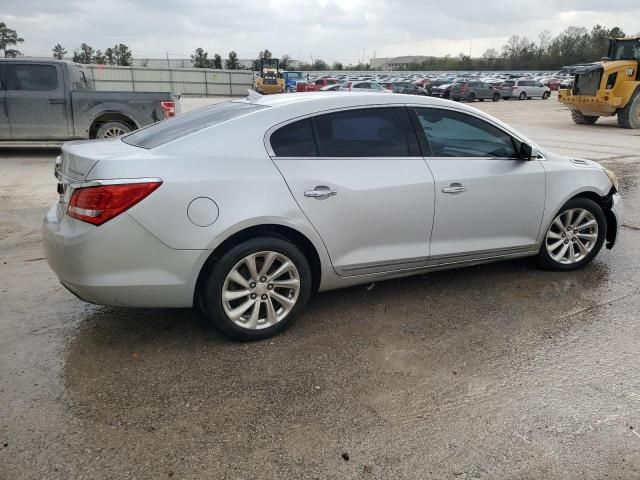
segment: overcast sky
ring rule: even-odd
[[[313,57],[332,62],[356,63],[363,58],[403,55],[441,55],[472,51],[474,57],[491,47],[499,49],[511,34],[526,35],[535,40],[539,31],[549,29],[555,35],[570,25],[591,27],[598,22],[609,27],[619,26],[630,35],[640,32],[640,0],[485,0],[473,1],[451,0],[203,0],[110,0],[106,2],[79,0],[2,0],[0,19],[16,30],[26,41],[18,47],[25,55],[48,56],[53,45],[60,42],[70,53],[83,42],[102,50],[118,42],[126,43],[137,57],[163,57],[167,51],[172,58],[189,56],[195,48],[202,47],[212,55],[219,52],[224,58],[230,50],[235,50],[241,58],[254,58],[261,49],[268,48],[277,56],[285,54],[308,61]]]

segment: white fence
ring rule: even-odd
[[[253,73],[249,71],[203,69],[198,68],[180,69],[137,67],[123,67],[96,65],[86,65],[89,69],[96,90],[107,91],[128,91],[167,92],[178,93],[184,96],[201,97],[218,96],[245,96],[248,88],[253,88]]]

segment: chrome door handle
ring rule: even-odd
[[[452,194],[457,194],[462,193],[468,190],[467,187],[466,187],[459,183],[453,183],[448,187],[443,187],[442,190],[443,193]]]
[[[326,186],[317,186],[312,190],[308,190],[303,193],[305,197],[315,198],[319,200],[325,199],[333,196],[337,195],[337,190],[332,190]]]

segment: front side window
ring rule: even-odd
[[[500,158],[517,158],[517,142],[511,136],[494,126],[476,117],[462,113],[446,110],[426,109],[416,109],[419,122],[423,128],[435,157],[477,157]]]
[[[49,65],[25,64],[9,64],[7,69],[8,85],[8,90],[33,91],[51,91],[58,89],[58,78],[55,66]]]
[[[272,148],[276,156],[281,157],[304,157],[317,156],[317,150],[310,119],[305,119],[287,125],[282,127],[272,134],[270,140]]]
[[[321,115],[314,118],[314,122],[318,143],[319,155],[323,157],[403,157],[416,155],[417,141],[407,111],[403,106],[393,108],[375,108],[345,111]]]

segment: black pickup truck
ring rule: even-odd
[[[174,115],[176,111],[175,97],[171,93],[149,92],[94,91],[87,68],[79,64],[63,61],[43,59],[18,58],[14,59],[0,59],[0,143],[19,143],[25,141],[62,141],[72,139],[106,138],[123,134]]]

